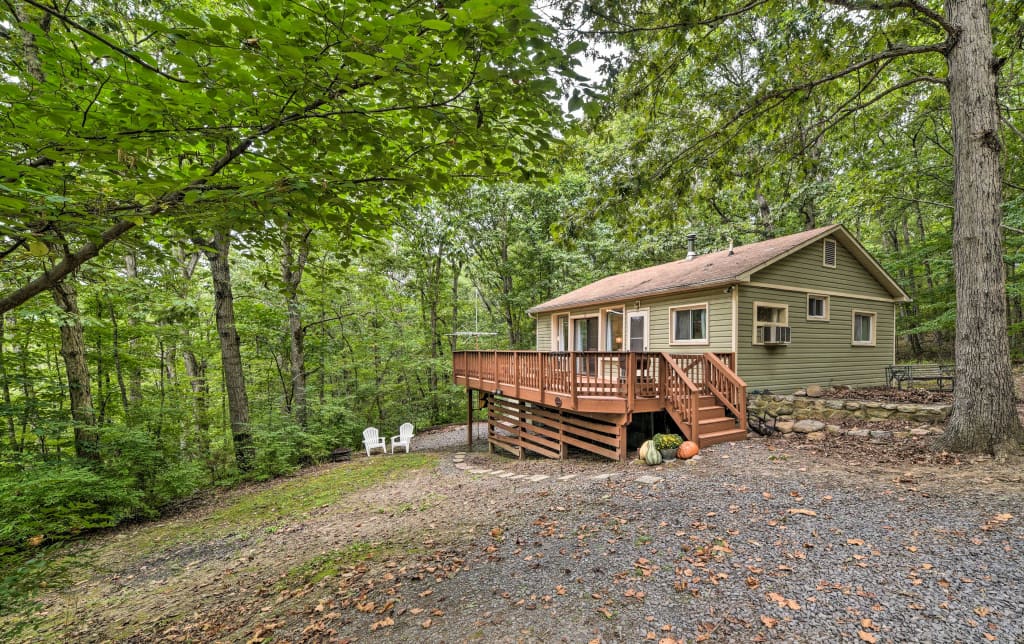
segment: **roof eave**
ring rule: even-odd
[[[751,280],[742,278],[731,278],[698,284],[681,288],[677,287],[638,292],[625,295],[617,295],[612,297],[581,300],[555,306],[547,306],[539,305],[526,310],[530,315],[560,311],[565,311],[578,308],[620,303],[625,303],[631,300],[655,297],[706,290]]]

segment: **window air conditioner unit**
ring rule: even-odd
[[[788,326],[763,325],[757,327],[757,335],[759,343],[770,345],[782,345],[789,344],[791,340],[791,328]]]

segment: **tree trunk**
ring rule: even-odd
[[[75,424],[74,431],[74,444],[76,456],[91,461],[100,461],[99,438],[95,426],[95,420],[90,382],[90,375],[86,359],[84,336],[77,300],[77,293],[73,285],[68,279],[53,286],[52,291],[55,302],[65,315],[60,326],[61,352],[65,366],[72,416]]]
[[[208,456],[210,444],[209,437],[209,430],[210,426],[208,408],[208,384],[206,378],[206,370],[207,364],[205,359],[199,360],[191,349],[184,349],[182,353],[186,374],[189,379],[192,396],[193,414],[197,441],[201,448],[204,456]]]
[[[116,377],[126,421],[129,417],[129,409],[130,409],[120,356],[119,333],[119,326],[114,305],[111,302],[109,306],[112,327],[113,355]]]
[[[308,259],[310,244],[311,229],[307,228],[300,237],[298,252],[294,252],[287,228],[283,236],[282,276],[285,286],[287,301],[287,307],[290,347],[289,360],[291,383],[291,407],[293,420],[299,427],[306,429],[308,420],[307,403],[307,375],[305,369],[304,330],[298,297],[303,271]]]
[[[985,451],[1000,457],[1022,444],[1022,429],[1016,410],[1009,354],[1002,230],[1002,207],[999,124],[991,24],[984,0],[945,0],[948,20],[960,30],[959,37],[947,55],[954,162],[954,216],[953,253],[957,306],[956,335],[956,385],[952,410],[943,439],[946,448],[956,451]]]
[[[15,452],[19,451],[16,433],[14,409],[12,407],[12,402],[9,379],[6,366],[6,361],[4,349],[5,341],[5,316],[0,313],[0,386],[2,386],[2,399],[4,406],[4,413],[11,450]]]
[[[139,407],[143,397],[142,388],[142,362],[138,353],[139,338],[133,332],[128,340],[129,354],[131,358],[131,363],[129,375],[129,388],[128,399],[133,409]],[[137,281],[138,275],[136,256],[130,254],[125,256],[126,273],[131,281]],[[129,308],[128,329],[138,329],[140,321],[133,310]]]
[[[208,243],[202,244],[210,267],[214,290],[214,309],[222,360],[223,379],[226,392],[229,418],[237,466],[241,472],[250,472],[254,465],[254,449],[249,421],[249,409],[240,349],[240,342],[235,323],[229,261],[230,232],[216,231],[211,250]]]

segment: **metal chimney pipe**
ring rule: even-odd
[[[697,236],[694,232],[687,235],[687,244],[688,250],[686,260],[691,260],[697,256],[695,248],[695,243]]]

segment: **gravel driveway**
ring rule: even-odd
[[[708,448],[695,460],[649,467],[579,455],[565,461],[488,454],[482,439],[466,455],[464,428],[418,434],[412,450],[441,453],[440,465],[338,500],[275,530],[191,543],[145,559],[108,557],[77,592],[117,598],[104,604],[93,602],[62,631],[68,641],[416,642],[674,642],[1024,642],[1024,492],[1020,464],[999,467],[989,461],[939,464],[880,459],[865,446],[838,453],[792,439],[758,439]],[[370,554],[356,563],[331,563],[357,546]],[[49,614],[75,614],[60,596],[52,598]],[[106,547],[116,552],[133,537],[114,534]]]
[[[1024,490],[1010,468],[1007,481],[1000,481],[985,463],[965,468],[918,468],[914,471],[849,467],[810,455],[782,438],[715,446],[695,462],[672,462],[658,469],[585,459],[563,464],[543,459],[519,461],[503,456],[471,453],[464,460],[473,469],[499,469],[499,474],[450,471],[474,483],[468,495],[493,518],[463,552],[452,554],[463,560],[459,572],[438,583],[412,582],[413,605],[425,589],[446,614],[429,622],[430,641],[632,641],[670,639],[685,641],[895,641],[899,642],[1024,641],[1024,532],[1021,521]],[[418,616],[399,614],[387,635],[403,642],[427,635]],[[374,620],[356,618],[338,633],[361,640]],[[550,476],[542,481],[499,479],[507,471]],[[449,433],[456,447],[465,443],[463,431]]]

